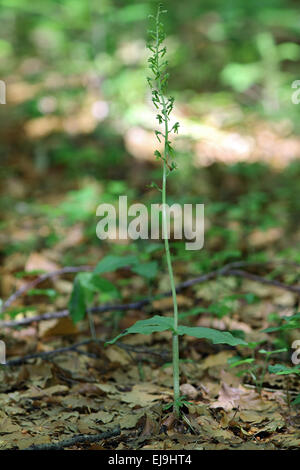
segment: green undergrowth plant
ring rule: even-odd
[[[291,333],[300,330],[300,312],[297,312],[291,315],[285,315],[281,316],[277,314],[272,314],[269,318],[269,320],[275,322],[276,326],[272,326],[267,328],[262,331],[265,333],[272,333],[270,334],[276,333],[276,338],[274,339],[274,343],[276,346],[283,347],[281,346],[287,347],[289,346],[291,337]]]
[[[283,376],[300,375],[300,366],[290,367],[285,364],[276,363],[270,364],[271,359],[275,359],[279,357],[285,357],[288,353],[291,340],[289,333],[300,330],[300,313],[298,312],[292,315],[279,317],[280,316],[272,314],[272,319],[279,323],[278,326],[270,327],[261,331],[265,333],[274,333],[282,335],[273,339],[273,344],[283,346],[278,349],[267,350],[265,349],[259,349],[257,352],[259,358],[262,358],[262,362],[258,364],[256,353],[257,348],[264,340],[257,342],[248,342],[247,348],[252,350],[252,355],[248,357],[244,357],[236,356],[229,358],[228,363],[230,369],[237,369],[236,376],[241,377],[246,376],[251,377],[255,385],[257,392],[261,394],[265,380],[266,373]],[[290,403],[293,405],[300,405],[300,394]]]
[[[111,273],[123,268],[130,269],[132,273],[136,274],[142,277],[147,281],[155,276],[158,268],[156,261],[149,261],[141,262],[140,256],[135,255],[107,255],[98,263],[92,272],[84,272],[77,274],[74,281],[73,288],[69,303],[69,308],[72,320],[76,323],[80,321],[85,317],[86,313],[93,303],[97,296],[99,302],[108,302],[116,299],[120,301],[121,296],[120,291],[116,284],[103,277],[106,273]],[[92,316],[88,314],[92,334],[95,334]]]
[[[263,359],[262,365],[258,364],[253,353],[253,357],[243,358],[230,358],[229,363],[231,368],[235,368],[240,366],[244,366],[236,375],[240,377],[245,375],[249,375],[252,379],[254,381],[257,392],[261,394],[270,359],[274,356],[286,352],[288,348],[284,348],[276,350],[271,350],[259,349],[258,353]],[[247,346],[254,350],[259,343],[248,343]]]
[[[273,318],[276,322],[277,326],[270,327],[262,331],[273,334],[274,332],[278,335],[274,342],[274,343],[286,346],[285,350],[287,351],[288,347],[291,342],[291,333],[299,331],[300,325],[300,312],[297,312],[292,315],[277,316],[273,316]],[[300,366],[290,367],[284,364],[275,364],[271,365],[268,365],[268,372],[271,374],[288,376],[293,375],[300,375]],[[295,406],[300,404],[300,394],[290,403]]]
[[[294,375],[299,376],[300,374],[300,367],[299,365],[294,367],[289,367],[284,364],[275,364],[273,365],[269,365],[268,368],[269,373],[281,376],[283,375],[286,376]],[[299,406],[300,404],[300,394],[297,395],[297,396],[291,403],[294,406]],[[289,396],[288,399],[288,403],[290,403],[289,401]]]

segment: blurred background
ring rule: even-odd
[[[7,296],[15,282],[13,274],[22,271],[50,270],[60,266],[93,263],[107,252],[118,253],[136,252],[143,258],[161,261],[162,243],[101,241],[96,238],[96,206],[102,202],[117,204],[119,195],[128,195],[128,203],[139,202],[148,204],[160,201],[160,192],[147,186],[152,182],[159,184],[161,169],[153,155],[157,142],[153,132],[157,125],[147,82],[147,44],[148,15],[155,12],[157,5],[155,1],[95,0],[44,0],[40,2],[25,0],[1,0],[0,77],[7,85],[7,103],[0,106],[1,163],[0,182],[0,251],[2,274],[1,298]],[[169,178],[169,202],[205,203],[206,221],[205,248],[198,252],[186,251],[182,242],[172,243],[176,275],[196,273],[239,259],[266,259],[277,256],[300,262],[299,245],[300,198],[299,193],[300,164],[299,107],[292,103],[292,82],[300,77],[300,12],[296,0],[188,0],[165,0],[164,5],[168,12],[164,19],[166,29],[170,78],[169,89],[175,100],[174,119],[180,122],[179,134],[174,143],[178,168]]]

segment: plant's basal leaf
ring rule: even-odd
[[[157,315],[149,319],[137,321],[136,323],[113,339],[107,342],[106,344],[112,344],[122,337],[127,335],[136,333],[148,335],[154,332],[164,331],[173,329],[173,319],[169,317],[163,317]]]
[[[182,335],[186,334],[197,338],[206,339],[211,341],[215,344],[227,344],[232,346],[241,345],[246,345],[247,343],[243,340],[239,338],[234,337],[233,335],[228,332],[224,332],[214,329],[202,327],[198,327],[178,326],[178,335]]]
[[[207,339],[211,341],[215,344],[227,344],[233,346],[241,344],[248,344],[243,340],[235,337],[228,332],[222,332],[218,330],[200,327],[196,327],[178,326],[178,334],[183,335],[185,334],[199,338]],[[126,335],[134,333],[145,334],[150,334],[154,332],[170,330],[173,331],[173,318],[159,316],[157,315],[149,319],[137,321],[135,324],[123,332],[112,340],[108,341],[107,344],[112,344],[122,337]]]
[[[97,265],[94,271],[94,273],[100,274],[108,272],[112,272],[123,267],[135,265],[139,263],[139,261],[137,257],[133,255],[127,256],[121,256],[123,257],[118,256],[108,255],[103,258]]]

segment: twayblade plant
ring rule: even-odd
[[[179,418],[181,408],[186,401],[180,396],[179,355],[179,336],[186,334],[198,338],[204,338],[211,341],[215,344],[228,344],[232,346],[240,344],[247,344],[243,340],[235,337],[228,332],[223,332],[209,328],[184,326],[178,324],[178,311],[175,285],[169,246],[166,208],[167,192],[167,177],[176,167],[173,159],[174,153],[169,138],[171,132],[177,133],[179,124],[174,124],[170,130],[169,122],[174,103],[174,98],[166,97],[168,76],[166,69],[167,63],[164,57],[167,51],[164,45],[165,34],[160,18],[165,11],[159,6],[156,17],[152,17],[155,24],[155,30],[150,32],[151,42],[148,46],[151,52],[149,62],[153,77],[148,79],[152,92],[152,101],[158,112],[157,117],[159,124],[163,126],[163,131],[156,130],[155,133],[158,140],[163,143],[163,155],[157,149],[154,156],[162,162],[162,188],[159,188],[162,196],[162,221],[166,258],[172,294],[174,310],[173,317],[155,316],[145,320],[140,320],[106,344],[112,344],[125,335],[136,333],[148,335],[154,332],[170,331],[172,335],[172,353],[174,399],[173,404],[174,412]],[[113,297],[120,296],[114,284],[101,276],[104,274],[128,266],[136,274],[150,277],[150,271],[153,271],[153,263],[147,263],[141,266],[140,261],[137,256],[118,256],[108,255],[100,261],[92,272],[78,274],[75,279],[69,305],[70,314],[75,323],[83,319],[94,301],[95,296],[104,294]],[[97,337],[91,313],[89,313],[90,328],[92,337]],[[185,318],[185,314],[181,314],[181,318]]]
[[[160,21],[160,15],[167,12],[159,4],[155,21],[155,31],[149,31],[151,40],[148,48],[152,54],[148,60],[153,76],[152,78],[148,77],[148,82],[152,92],[152,101],[155,107],[158,111],[157,117],[159,124],[163,124],[164,129],[163,132],[156,130],[155,133],[159,142],[163,139],[164,148],[163,155],[157,150],[155,152],[156,158],[162,161],[163,172],[162,177],[162,187],[161,191],[162,197],[162,225],[165,250],[167,264],[171,288],[174,309],[172,343],[173,374],[174,406],[176,415],[179,415],[180,403],[179,374],[179,343],[177,331],[178,327],[178,312],[177,297],[174,278],[168,236],[166,205],[167,180],[168,173],[177,168],[173,160],[170,162],[173,152],[169,139],[169,135],[172,131],[178,133],[179,122],[176,122],[170,130],[169,127],[169,117],[173,109],[174,101],[173,97],[165,98],[168,82],[168,74],[166,71],[167,61],[163,59],[167,51],[166,46],[163,46],[165,35],[163,25]]]
[[[174,311],[173,317],[169,317],[156,315],[151,318],[139,321],[105,344],[112,344],[125,335],[136,333],[148,335],[155,332],[170,331],[172,335],[172,359],[174,396],[173,405],[175,416],[180,417],[180,409],[186,401],[180,395],[179,352],[179,336],[186,334],[197,338],[210,340],[215,344],[227,344],[233,346],[246,343],[242,339],[235,337],[228,332],[223,332],[209,328],[179,325],[176,292],[169,245],[166,208],[167,194],[167,177],[176,167],[173,157],[174,153],[169,138],[171,132],[177,133],[180,124],[176,123],[170,128],[169,124],[175,98],[167,97],[167,88],[168,74],[166,70],[167,63],[164,57],[167,51],[164,45],[165,34],[160,18],[165,11],[159,6],[156,17],[152,17],[155,25],[154,31],[150,31],[151,42],[148,47],[152,53],[149,59],[150,68],[153,74],[152,78],[147,78],[152,92],[152,100],[155,107],[158,111],[157,117],[159,124],[163,126],[163,130],[156,130],[155,133],[158,140],[163,143],[163,155],[157,149],[154,156],[162,162],[162,188],[159,188],[162,196],[162,224],[166,258],[172,294]],[[121,268],[128,267],[137,274],[146,277],[150,277],[150,273],[153,269],[153,263],[140,264],[140,260],[135,256],[121,256],[108,255],[100,261],[92,272],[78,274],[75,279],[69,305],[70,314],[75,323],[83,319],[94,301],[95,296],[105,294],[113,298],[120,295],[113,283],[101,276],[106,273],[115,271]],[[89,313],[90,328],[92,337],[97,337],[91,313]],[[185,318],[186,314],[182,313],[180,317]]]
[[[171,256],[169,245],[166,208],[167,196],[167,178],[171,171],[176,170],[176,165],[173,159],[174,152],[169,139],[172,132],[177,133],[180,124],[176,122],[170,129],[170,115],[173,109],[174,103],[174,97],[167,97],[168,75],[166,70],[167,64],[165,57],[167,50],[164,44],[165,36],[164,28],[161,22],[161,15],[167,12],[159,5],[156,16],[151,18],[154,22],[155,29],[150,31],[150,44],[148,45],[151,55],[149,59],[150,69],[153,75],[147,79],[151,89],[153,103],[158,112],[157,119],[163,130],[156,130],[155,134],[159,142],[163,142],[163,153],[155,151],[156,158],[162,162],[162,185],[160,189],[162,197],[162,230],[164,241],[166,259],[173,301],[173,317],[155,316],[149,319],[138,321],[133,325],[108,343],[113,343],[123,336],[131,333],[150,334],[154,332],[170,330],[172,334],[172,354],[174,398],[173,403],[175,416],[180,417],[180,409],[184,402],[183,397],[180,396],[179,347],[179,336],[185,334],[199,338],[205,338],[216,344],[223,343],[231,345],[246,344],[242,339],[236,338],[228,332],[221,332],[212,328],[180,326],[178,322],[178,308]]]

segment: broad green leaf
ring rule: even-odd
[[[101,277],[97,274],[91,273],[79,273],[75,278],[73,289],[70,300],[69,305],[70,313],[71,317],[75,323],[83,319],[85,315],[86,309],[88,305],[93,299],[94,294],[99,292],[115,294],[118,294],[118,291],[114,284],[107,280]]]
[[[106,344],[112,344],[122,337],[131,334],[138,333],[147,335],[156,332],[169,330],[173,330],[173,319],[169,317],[164,317],[156,315],[152,318],[138,321],[133,325],[117,336],[111,340],[106,342]]]
[[[132,267],[132,271],[139,275],[148,279],[152,279],[156,277],[158,269],[158,263],[156,261],[150,262],[149,262]]]
[[[84,291],[85,298],[86,302],[92,300],[93,296],[93,292],[97,291],[96,290],[95,286],[93,286],[93,282],[92,281],[93,277],[93,273],[80,273],[76,276],[75,280],[76,281],[80,284]],[[74,288],[75,286],[75,282],[74,283]]]
[[[69,303],[69,307],[70,315],[74,323],[78,322],[84,318],[86,311],[86,290],[80,281],[80,277],[77,275],[74,281],[73,289]]]
[[[115,285],[111,282],[104,278],[102,278],[97,275],[93,274],[90,283],[90,288],[95,292],[113,293],[115,294],[119,292]]]
[[[77,278],[80,282],[83,288],[87,290],[87,291],[96,292],[112,292],[112,291],[116,292],[118,291],[114,284],[106,279],[105,279],[101,277],[97,274],[91,273],[80,273]]]
[[[144,334],[148,335],[154,332],[170,330],[173,331],[173,319],[169,317],[155,316],[149,319],[138,321],[132,326],[113,339],[107,342],[107,344],[112,344],[122,337],[129,334],[136,333]],[[248,344],[243,340],[235,337],[228,332],[222,332],[214,329],[197,327],[178,326],[178,334],[181,335],[185,334],[196,337],[211,340],[215,344],[228,344],[232,346],[240,344]]]
[[[133,255],[125,256],[117,256],[110,255],[106,256],[99,262],[94,270],[94,273],[101,274],[108,272],[112,272],[117,270],[118,269],[128,266],[136,265],[140,262],[139,261],[137,257]]]
[[[198,327],[178,326],[178,335],[182,335],[186,334],[200,339],[206,339],[212,341],[213,344],[227,344],[232,346],[241,345],[245,345],[248,343],[243,340],[239,338],[234,337],[233,335],[228,332],[224,332],[214,329],[203,327]]]

